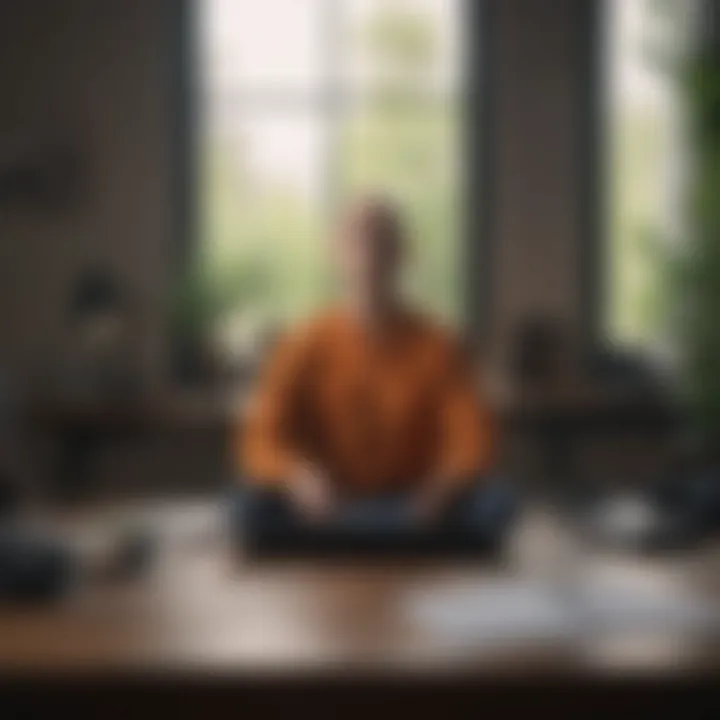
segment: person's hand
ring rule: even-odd
[[[329,515],[333,505],[331,489],[327,476],[319,469],[309,465],[305,465],[298,469],[288,485],[288,490],[293,503],[303,516],[312,521],[320,521]]]
[[[413,518],[417,521],[424,523],[431,523],[439,519],[448,507],[455,496],[457,491],[453,484],[445,481],[441,478],[434,478],[429,482],[425,483],[413,498],[411,510]]]

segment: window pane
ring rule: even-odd
[[[251,90],[265,93],[281,89],[297,91],[317,89],[323,80],[323,70],[328,68],[323,39],[323,10],[328,0],[201,0],[199,5],[202,13],[202,50],[201,64],[204,74],[204,88],[215,93],[236,92],[240,90]]]
[[[322,250],[326,231],[324,221],[323,172],[326,147],[326,123],[321,115],[309,109],[290,113],[259,110],[249,106],[215,119],[207,128],[204,155],[204,238],[202,259],[206,272],[235,295],[238,314],[260,322],[282,320],[306,314],[327,298],[326,253]]]
[[[418,106],[399,103],[367,102],[356,104],[346,116],[341,135],[341,171],[343,186],[348,194],[367,192],[387,194],[399,202],[408,219],[412,236],[407,281],[410,292],[424,305],[450,319],[457,319],[461,297],[459,263],[461,255],[462,181],[463,174],[460,162],[460,113],[456,106],[441,102]]]
[[[681,60],[688,47],[693,2],[689,0],[612,0],[608,5],[607,73],[609,78],[609,157],[608,161],[609,203],[609,222],[608,313],[611,339],[663,351],[665,324],[667,320],[665,260],[667,244],[680,241],[683,233],[682,198],[684,151],[683,106],[681,92],[664,62]]]
[[[459,260],[461,173],[458,165],[459,101],[451,89],[461,61],[460,44],[453,39],[461,26],[462,0],[383,0],[379,2],[352,0],[208,0],[199,4],[203,17],[203,166],[202,197],[203,219],[202,263],[213,282],[237,297],[238,314],[282,322],[311,312],[332,295],[327,247],[333,213],[351,194],[390,192],[402,201],[415,234],[416,246],[408,281],[422,302],[452,318],[461,298],[456,267]],[[329,103],[332,78],[344,67],[343,103]],[[346,29],[358,33],[358,44],[351,47],[344,42]],[[381,35],[379,46],[373,45],[373,33]]]
[[[408,91],[447,92],[458,88],[462,82],[463,30],[464,11],[467,6],[465,0],[347,0],[343,20],[344,46],[348,49],[343,72],[351,88],[375,91],[388,85]]]

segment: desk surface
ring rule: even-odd
[[[563,673],[632,669],[675,672],[720,666],[720,653],[708,634],[658,628],[637,637],[622,631],[617,637],[578,635],[558,627],[538,632],[508,627],[507,588],[525,603],[524,619],[538,610],[529,590],[543,560],[537,557],[516,564],[516,571],[476,564],[392,564],[331,566],[308,562],[250,565],[232,558],[211,504],[171,504],[153,507],[163,544],[162,558],[149,578],[121,587],[83,587],[56,606],[30,610],[0,609],[0,669],[55,671],[122,669],[273,671],[467,671],[482,673]],[[581,560],[575,580],[581,584],[601,575],[649,592],[711,602],[720,597],[720,550],[707,548],[690,556],[661,561],[592,557]],[[515,545],[536,552],[550,542],[547,523],[536,519],[521,531]],[[66,520],[66,525],[86,532],[109,523],[107,511],[95,509]]]

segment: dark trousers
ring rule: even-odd
[[[419,543],[428,546],[450,540],[456,545],[493,545],[501,542],[518,511],[518,498],[508,484],[497,481],[482,480],[469,484],[454,500],[440,517],[430,524],[416,522],[411,513],[411,495],[407,493],[386,493],[373,498],[351,501],[340,504],[329,518],[321,523],[309,523],[296,511],[287,495],[280,491],[262,488],[252,483],[248,483],[234,491],[230,499],[230,524],[237,539],[249,543],[278,540],[287,544],[312,539],[315,546],[335,545],[344,538],[350,541],[350,546],[358,542],[368,541],[376,546]]]

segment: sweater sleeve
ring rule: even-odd
[[[296,432],[298,394],[302,389],[310,348],[310,340],[308,332],[298,332],[280,341],[261,375],[254,394],[243,417],[236,447],[236,460],[244,475],[253,481],[265,484],[281,483],[291,477],[301,461],[295,442]]]
[[[448,352],[440,387],[441,447],[438,474],[450,481],[461,481],[477,477],[491,469],[495,460],[495,451],[498,439],[495,418],[480,396],[474,380],[471,364],[459,348],[453,346]]]

